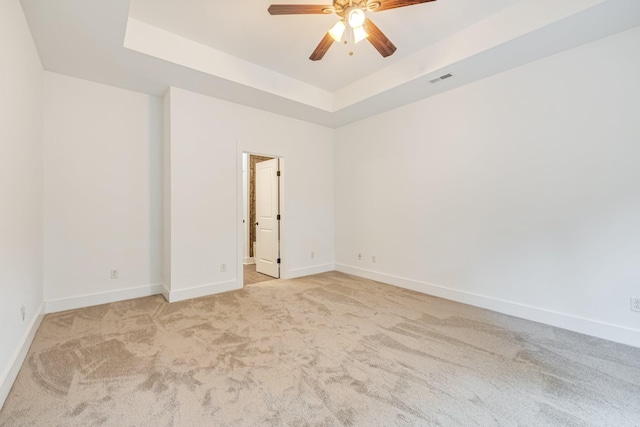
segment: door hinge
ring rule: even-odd
[[[278,177],[281,176],[281,172],[279,171],[277,171],[277,175]]]
[[[277,264],[280,264],[281,263],[281,259],[279,257],[277,260]]]
[[[281,216],[279,213],[277,216],[277,220],[281,220]]]

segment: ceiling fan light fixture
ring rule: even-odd
[[[328,32],[330,35],[334,40],[339,42],[341,40],[345,30],[345,24],[343,20],[339,20],[334,24]]]
[[[376,12],[431,2],[436,0],[332,0],[332,5],[302,4],[271,4],[267,10],[270,15],[326,14],[334,13],[339,16],[340,21],[334,24],[325,34],[309,58],[313,61],[321,60],[334,42],[357,43],[366,38],[383,58],[391,56],[398,49],[381,30],[369,19],[365,16],[367,12]],[[353,55],[352,49],[348,54]]]
[[[355,29],[362,26],[364,24],[365,20],[365,15],[363,10],[359,8],[354,8],[349,11],[348,16],[348,21],[350,26]]]
[[[353,28],[354,42],[357,43],[367,38],[369,35],[362,26],[357,27]]]

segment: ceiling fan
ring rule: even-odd
[[[334,13],[341,17],[339,21],[330,28],[309,58],[314,61],[321,60],[335,40],[347,42],[347,38],[351,38],[355,44],[366,38],[383,57],[388,57],[396,51],[396,47],[369,18],[365,17],[365,11],[378,12],[390,9],[430,2],[436,0],[333,0],[333,5],[287,4],[271,4],[267,11],[272,15],[307,14],[329,14]]]

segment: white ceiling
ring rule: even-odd
[[[346,46],[334,44],[322,61],[313,62],[307,58],[336,19],[335,15],[298,15],[272,16],[267,13],[268,0],[55,0],[21,0],[45,69],[56,72],[154,95],[162,95],[170,85],[327,126],[336,127],[426,97],[599,38],[640,25],[640,0],[445,0],[368,14],[398,48],[393,56],[383,59],[366,40],[355,46],[353,56],[348,56]],[[432,85],[428,80],[452,72],[453,78]],[[327,2],[280,0],[275,3],[327,4]]]
[[[300,15],[270,16],[266,10],[271,3],[288,4],[331,4],[331,0],[260,0],[238,1],[186,0],[132,0],[130,12],[131,17],[246,60],[326,90],[333,91],[343,88],[361,77],[407,57],[421,49],[495,13],[519,2],[521,0],[442,0],[375,13],[366,13],[399,49],[393,55],[385,59],[367,42],[362,42],[354,46],[354,56],[349,56],[347,46],[335,43],[321,61],[309,61],[309,56],[326,32],[338,19],[336,15]]]

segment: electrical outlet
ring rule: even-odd
[[[640,297],[631,297],[631,310],[633,311],[640,312]]]
[[[110,279],[118,279],[119,277],[119,270],[117,269],[111,269],[110,272]]]
[[[22,305],[21,308],[21,315],[22,321],[25,321],[26,313],[26,309],[24,305]]]
[[[376,261],[376,256],[374,256],[376,255],[372,256],[372,263],[374,263],[375,265]]]
[[[227,270],[226,263],[221,263],[220,266],[220,271],[222,272],[226,272]]]
[[[360,262],[362,259],[362,254],[360,253],[357,254],[357,258]]]
[[[310,258],[313,259],[315,258],[315,254],[314,251],[311,251],[310,254]]]

